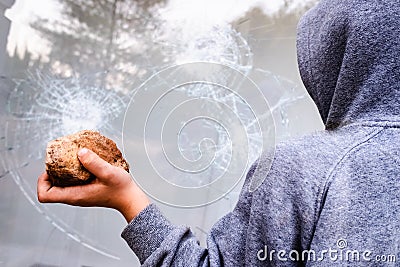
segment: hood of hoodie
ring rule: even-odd
[[[400,122],[400,0],[323,0],[305,14],[300,21],[298,28],[297,49],[299,69],[305,87],[316,104],[327,129],[333,129],[341,125],[357,122],[383,122],[388,121]]]

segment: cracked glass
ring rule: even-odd
[[[208,99],[201,104],[207,106],[211,100],[225,106],[239,118],[247,136],[248,146],[245,158],[252,163],[262,151],[262,137],[254,125],[259,118],[252,116],[247,102],[224,89],[223,85],[230,82],[232,72],[239,73],[243,80],[249,80],[259,88],[263,98],[267,100],[276,143],[322,127],[319,117],[300,80],[297,68],[295,44],[296,26],[300,16],[316,1],[256,1],[110,0],[87,1],[81,0],[44,0],[36,1],[22,0],[12,1],[0,0],[0,150],[0,260],[0,266],[140,266],[136,258],[119,236],[125,224],[123,218],[114,211],[100,208],[78,208],[59,204],[43,205],[36,200],[36,179],[44,169],[45,146],[49,140],[85,129],[94,129],[113,139],[122,150],[128,150],[144,140],[127,135],[123,141],[124,122],[133,125],[146,114],[127,115],[130,109],[148,101],[158,103],[148,95],[141,92],[146,84],[175,66],[185,66],[196,63],[223,66],[211,80],[176,86],[171,79],[157,86],[175,89],[172,101],[167,99],[166,104],[179,100],[175,106],[158,106],[147,129],[150,137],[159,135],[156,128],[167,120],[160,118],[160,114],[171,114],[175,107],[192,99]],[[177,153],[188,162],[195,161],[203,156],[212,162],[204,175],[190,174],[172,176],[168,182],[181,187],[219,189],[211,186],[228,167],[235,141],[222,125],[209,119],[220,111],[211,106],[203,109],[209,113],[206,120],[194,120],[189,125],[186,115],[190,110],[173,119],[183,125],[176,139],[162,144],[164,151],[172,145]],[[204,246],[208,230],[216,221],[235,206],[244,177],[240,176],[235,183],[216,197],[207,202],[207,195],[196,208],[184,209],[188,197],[166,186],[170,202],[154,200],[173,223],[189,225]],[[170,173],[160,145],[148,145],[146,151],[156,166],[167,166],[164,173]],[[141,168],[140,161],[130,161],[133,173]],[[145,96],[141,99],[135,99],[139,92]],[[209,156],[203,151],[214,151]]]

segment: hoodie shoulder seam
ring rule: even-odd
[[[349,147],[339,159],[329,172],[325,181],[325,182],[320,189],[320,194],[319,192],[315,208],[315,213],[314,224],[313,228],[316,229],[316,227],[326,200],[327,192],[335,172],[337,172],[338,168],[343,161],[354,151],[361,146],[365,144],[378,135],[386,128],[384,127],[380,127],[369,134],[362,140]],[[312,235],[311,240],[314,239]],[[314,236],[314,230],[313,233]]]

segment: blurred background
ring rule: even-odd
[[[275,140],[279,142],[323,128],[316,109],[301,82],[296,63],[296,27],[300,16],[315,4],[316,0],[276,0],[272,1],[232,0],[217,1],[203,0],[36,0],[0,0],[0,237],[0,266],[139,266],[137,259],[119,235],[127,223],[116,211],[99,208],[78,208],[58,204],[44,205],[36,201],[36,179],[44,169],[44,153],[47,142],[55,138],[84,129],[95,129],[116,141],[121,150],[128,140],[121,140],[124,122],[134,125],[135,121],[124,113],[135,103],[129,102],[147,80],[168,67],[193,62],[209,62],[223,64],[254,81],[268,101],[275,123]],[[234,207],[243,182],[242,178],[233,190],[224,193],[218,201],[195,208],[174,207],[154,200],[173,223],[189,225],[204,246],[208,231],[216,221]],[[186,200],[174,192],[167,192],[181,202]],[[184,137],[190,146],[193,130]],[[130,161],[134,173],[140,166]],[[162,156],[153,163],[162,166]],[[212,170],[216,171],[221,162],[217,162]],[[191,94],[205,94],[191,90]]]

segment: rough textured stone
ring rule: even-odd
[[[51,179],[54,186],[68,186],[84,184],[88,183],[96,177],[85,169],[78,159],[77,152],[82,148],[87,148],[93,151],[103,159],[111,164],[122,168],[129,172],[129,165],[123,157],[121,152],[113,141],[97,132],[89,130],[84,130],[74,134],[58,138],[48,143],[46,150],[46,170]]]

